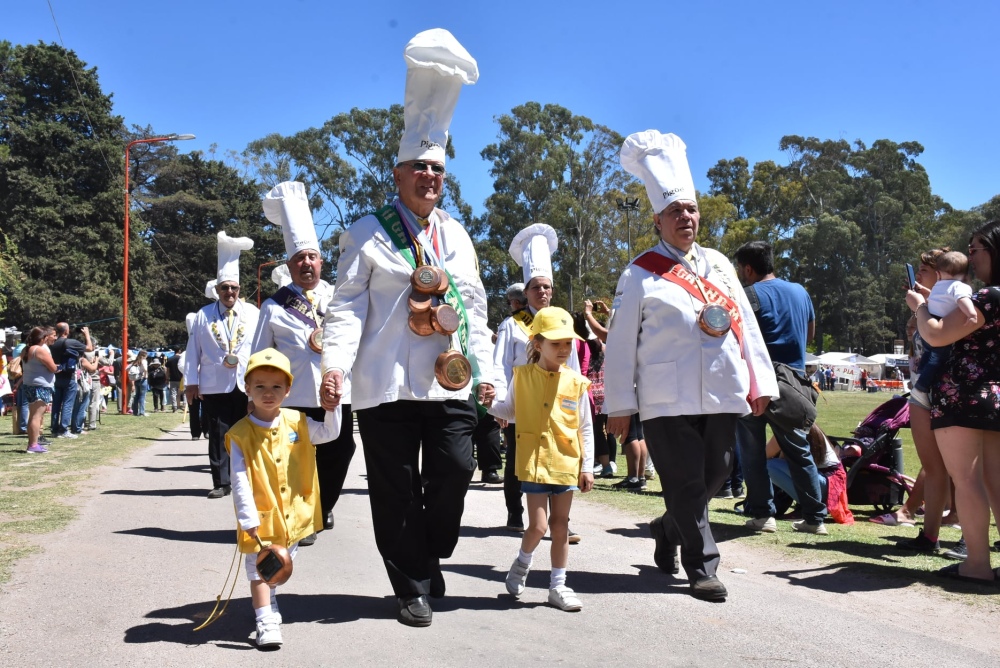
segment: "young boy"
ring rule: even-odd
[[[927,301],[929,312],[934,318],[943,318],[957,308],[973,323],[977,317],[977,312],[971,300],[972,292],[971,286],[964,282],[968,269],[968,259],[962,252],[950,251],[938,256],[936,267],[938,278],[931,291]],[[928,395],[931,385],[937,378],[950,357],[951,345],[936,347],[925,344],[924,351],[920,361],[919,375],[910,394],[922,405],[930,409],[930,399]]]
[[[313,442],[324,443],[337,439],[340,431],[341,408],[327,412],[323,423],[319,423],[296,411],[281,408],[293,381],[288,357],[270,347],[250,356],[245,377],[246,392],[251,401],[252,412],[234,425],[226,434],[225,447],[230,454],[232,488],[238,523],[237,538],[240,552],[246,554],[245,563],[256,619],[256,644],[260,647],[276,648],[282,644],[280,626],[281,620],[274,589],[261,579],[256,569],[257,537],[266,544],[273,543],[287,547],[293,560],[300,540],[323,529]]]

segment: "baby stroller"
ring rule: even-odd
[[[841,450],[841,461],[847,472],[848,502],[853,505],[873,505],[878,512],[889,512],[904,501],[904,495],[911,491],[913,480],[903,474],[903,460],[902,443],[897,434],[900,428],[909,426],[909,411],[906,397],[895,397],[879,406],[863,420],[853,432],[854,437],[842,437],[828,436],[831,442]]]

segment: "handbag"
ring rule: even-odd
[[[804,373],[780,362],[772,362],[779,390],[779,398],[770,402],[765,412],[767,419],[779,427],[788,431],[797,430],[810,430],[817,416],[816,404],[818,393]]]

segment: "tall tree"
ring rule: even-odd
[[[61,321],[82,322],[120,317],[122,230],[122,138],[125,132],[121,118],[112,114],[111,98],[102,92],[95,67],[89,69],[74,53],[54,44],[16,46],[0,41],[0,216],[6,233],[22,259],[20,267],[23,279],[8,286],[8,319],[24,327]],[[121,323],[111,320],[95,324],[92,330],[104,340],[112,340]]]

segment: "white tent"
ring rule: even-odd
[[[862,369],[867,371],[870,376],[877,379],[881,378],[883,365],[876,361],[859,354],[846,352],[828,352],[818,357],[818,363],[823,365],[832,367],[836,378],[841,385],[852,385],[854,381],[860,378]]]
[[[900,367],[898,366],[905,366],[908,362],[908,357],[905,355],[883,354],[878,354],[870,357],[871,361],[888,366]]]

